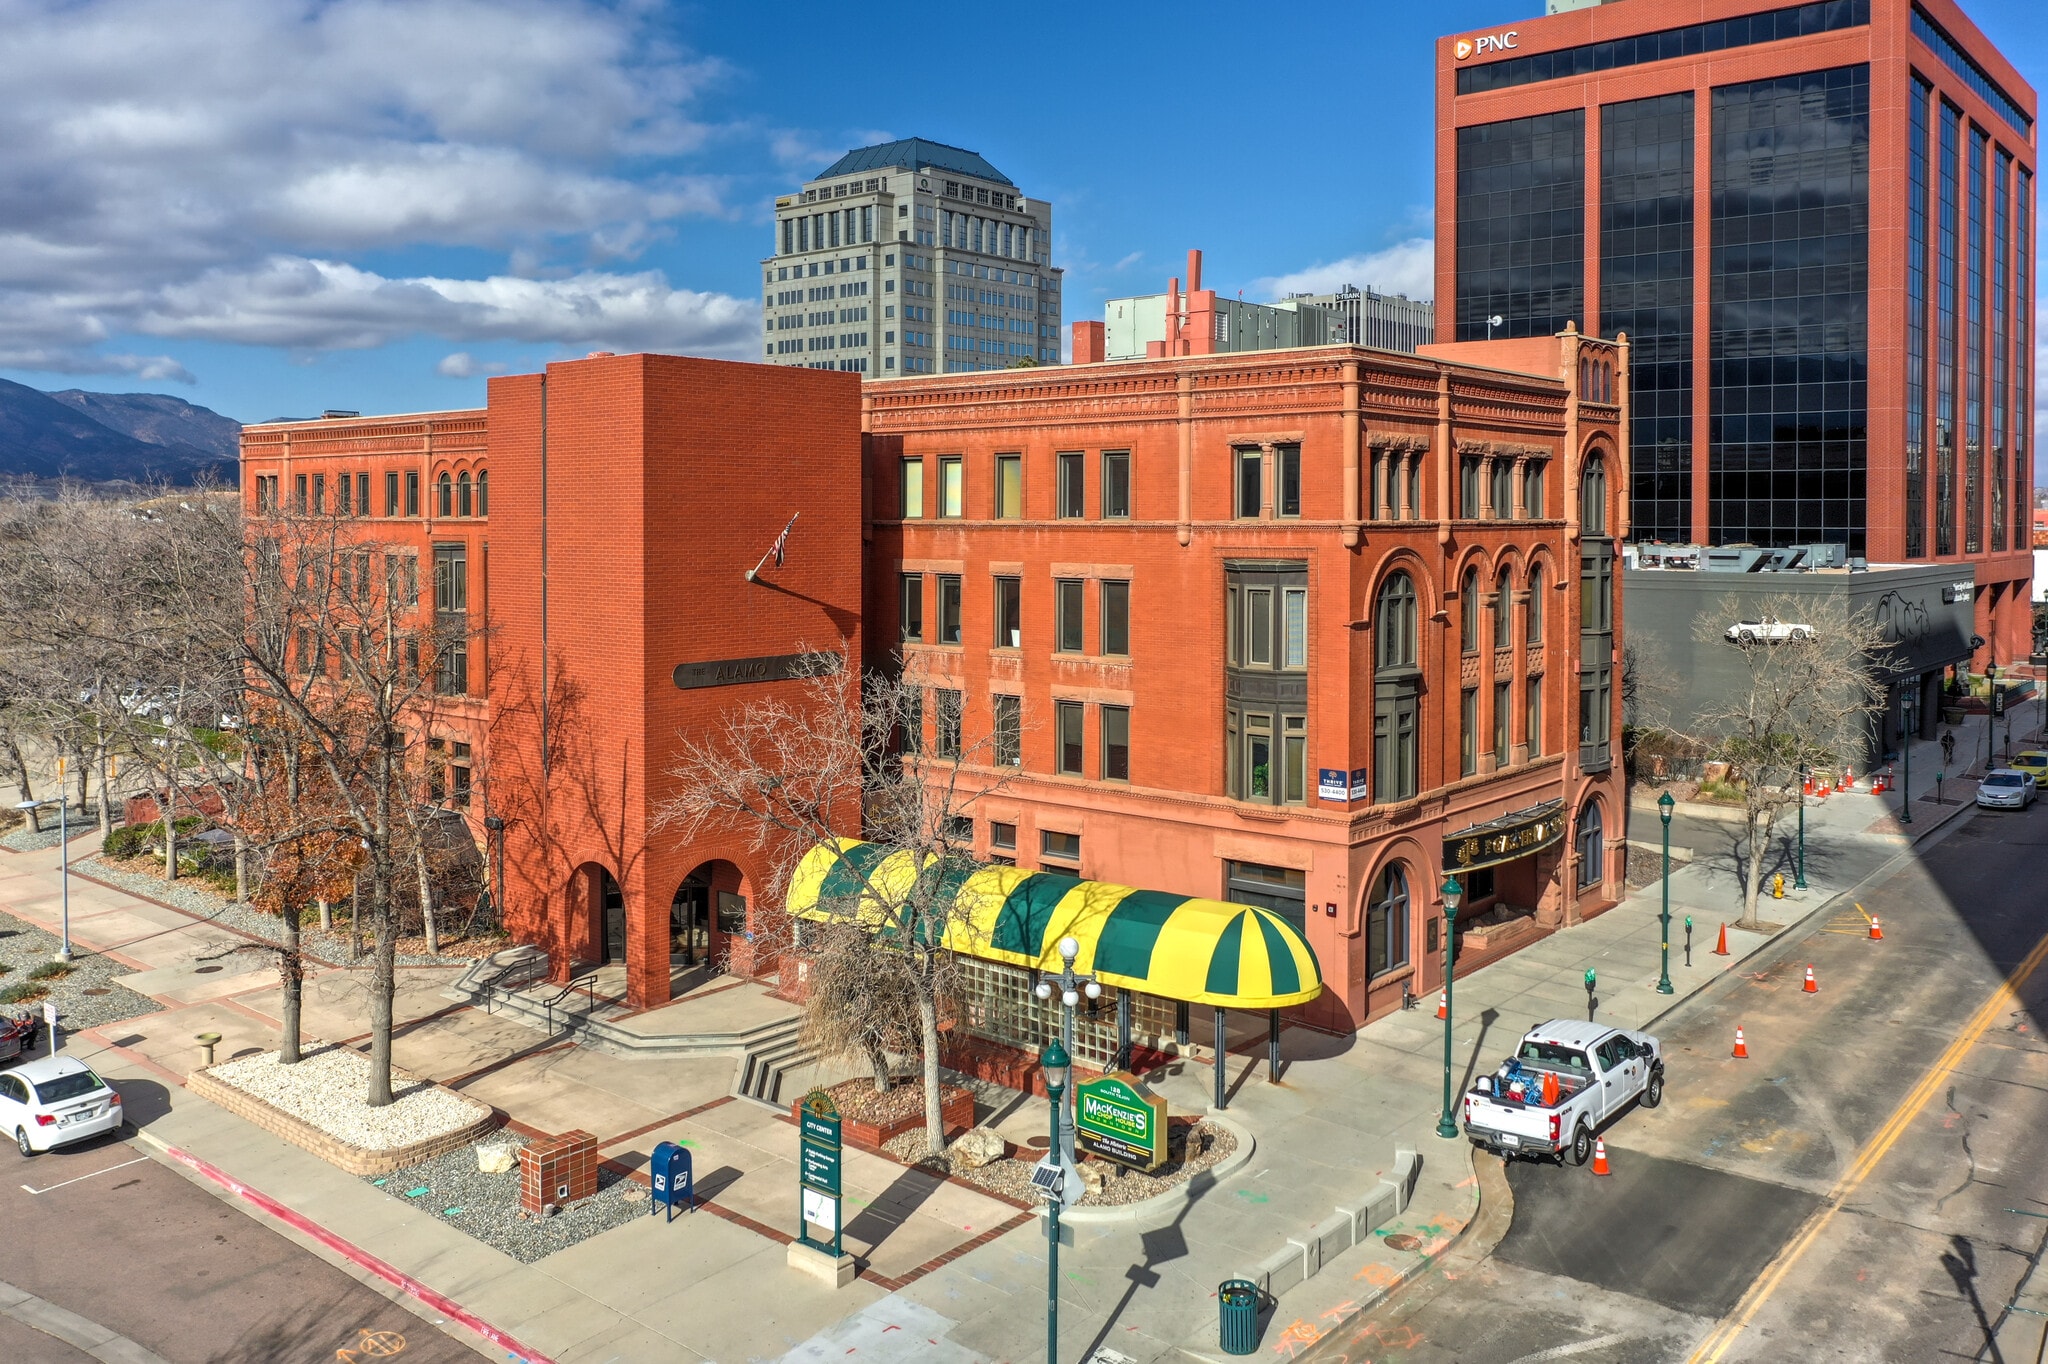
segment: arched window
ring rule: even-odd
[[[1543,641],[1544,598],[1544,573],[1542,564],[1536,563],[1531,566],[1528,579],[1529,595],[1526,621],[1527,625],[1526,637],[1529,644],[1540,645]]]
[[[1503,569],[1497,582],[1492,611],[1492,633],[1491,646],[1496,649],[1510,647],[1512,639],[1511,615],[1512,607],[1511,579],[1507,570]]]
[[[488,517],[488,478],[487,471],[479,471],[476,477],[476,516],[481,517]]]
[[[443,518],[453,517],[453,484],[448,474],[444,472],[437,480],[437,501],[438,515]]]
[[[1479,646],[1479,580],[1476,568],[1468,568],[1462,578],[1460,589],[1461,621],[1461,646],[1464,653],[1477,653]]]
[[[1408,944],[1410,915],[1408,881],[1403,863],[1390,863],[1374,882],[1366,910],[1366,957],[1368,979],[1406,965],[1409,958]]]
[[[1579,860],[1576,880],[1578,889],[1583,890],[1598,886],[1604,879],[1604,834],[1600,804],[1595,800],[1588,803],[1581,813],[1576,844]]]
[[[1412,579],[1403,571],[1390,575],[1379,592],[1374,611],[1376,662],[1374,685],[1374,762],[1371,779],[1373,801],[1383,803],[1413,798],[1418,788],[1418,758],[1421,673],[1417,663],[1417,596]]]
[[[473,492],[473,485],[470,474],[463,472],[458,479],[458,499],[459,515],[466,517],[472,516],[474,511]]]
[[[1607,482],[1602,457],[1595,455],[1587,459],[1582,474],[1580,516],[1582,532],[1587,535],[1604,536],[1607,532]]]

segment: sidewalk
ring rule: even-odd
[[[129,1110],[151,1138],[189,1151],[383,1259],[560,1363],[867,1357],[958,1364],[1037,1358],[1045,1332],[1046,1240],[1033,1214],[862,1153],[847,1152],[848,1218],[866,1218],[868,1270],[835,1293],[785,1268],[783,1242],[795,1228],[794,1128],[757,1104],[728,1098],[733,1063],[718,1057],[634,1060],[602,1055],[442,998],[446,968],[401,972],[399,1063],[461,1087],[542,1131],[581,1126],[599,1134],[604,1154],[636,1166],[659,1139],[688,1140],[716,1206],[672,1223],[647,1216],[527,1265],[183,1092],[182,1077],[198,1059],[193,1032],[222,1031],[221,1055],[275,1045],[275,978],[261,968],[221,982],[193,971],[222,931],[117,891],[73,880],[73,938],[133,963],[168,1011],[76,1036],[70,1047],[135,1093]],[[1126,1361],[1217,1359],[1215,1288],[1374,1187],[1404,1146],[1422,1154],[1422,1174],[1408,1212],[1283,1296],[1264,1325],[1260,1353],[1297,1354],[1437,1256],[1475,1216],[1478,1196],[1470,1144],[1435,1136],[1443,1083],[1443,1029],[1426,1002],[1345,1038],[1287,1029],[1280,1084],[1266,1081],[1263,1018],[1233,1019],[1228,1116],[1257,1138],[1251,1160],[1193,1201],[1132,1223],[1081,1223],[1061,1258],[1062,1358]],[[1738,880],[1721,858],[1704,855],[1671,875],[1673,996],[1658,996],[1658,886],[1457,981],[1453,1082],[1493,1064],[1528,1027],[1553,1016],[1584,1016],[1584,970],[1596,969],[1598,1018],[1641,1027],[1740,964],[1772,937],[1729,929],[1731,957],[1709,955],[1719,923],[1739,917]],[[1809,811],[1806,890],[1764,904],[1763,917],[1792,926],[1901,852],[1898,839],[1870,829],[1891,817],[1892,799],[1853,793]],[[42,924],[56,916],[55,853],[0,854],[0,908]],[[337,1038],[355,1035],[357,973],[329,970],[308,985],[307,1032]],[[1152,1078],[1175,1112],[1206,1111],[1213,1077],[1206,1062],[1183,1061]],[[1045,1128],[1043,1102],[1016,1099],[996,1122],[1021,1138]],[[1910,834],[1927,837],[1937,814],[1965,816],[1965,808],[1922,805]],[[1688,913],[1697,927],[1689,966],[1679,925]]]

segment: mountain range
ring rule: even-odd
[[[189,484],[204,476],[231,484],[235,479],[241,424],[214,411],[165,394],[99,393],[73,389],[49,393],[0,379],[0,476]]]

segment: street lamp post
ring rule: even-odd
[[[1997,666],[1994,660],[1987,665],[1986,729],[1985,735],[1984,765],[1988,773],[1992,763],[1993,745],[1995,727],[1995,716],[1993,712],[1996,705],[1997,689],[1996,676]]]
[[[1083,996],[1092,1001],[1099,999],[1102,992],[1100,984],[1092,978],[1076,973],[1074,969],[1080,946],[1076,938],[1067,935],[1058,942],[1058,950],[1063,962],[1063,969],[1057,977],[1042,977],[1033,991],[1041,1001],[1050,1000],[1057,987],[1063,1010],[1061,1036],[1062,1056],[1070,1056],[1074,1043],[1074,1013]],[[1074,1162],[1074,1129],[1070,1102],[1065,1107],[1056,1102],[1058,1151],[1069,1166]],[[1219,1055],[1217,1063],[1220,1072],[1224,1059]]]
[[[1913,703],[1907,711],[1907,718],[1902,737],[1902,755],[1903,777],[1901,788],[1901,809],[1899,818],[1902,825],[1909,825],[1912,821],[1910,787],[1910,762],[1912,746],[1918,736],[1919,722],[1919,698],[1917,690],[1911,697]]]
[[[1798,890],[1807,889],[1804,867],[1805,784],[1808,767],[1803,761],[1800,770],[1800,786],[1799,790],[1797,856],[1794,888]],[[1668,816],[1666,822],[1668,829]]]
[[[1670,995],[1675,993],[1669,972],[1669,940],[1670,916],[1669,873],[1670,825],[1675,802],[1668,789],[1657,801],[1662,829],[1662,896],[1661,925],[1661,971],[1656,990],[1659,994]]]
[[[1452,1086],[1454,1010],[1452,1006],[1455,948],[1455,918],[1465,890],[1454,874],[1442,886],[1445,928],[1444,986],[1445,1006],[1444,1039],[1443,1101],[1437,1132],[1440,1138],[1455,1139],[1459,1133],[1452,1106],[1453,1099]]]
[[[1047,1364],[1058,1364],[1057,1309],[1059,1282],[1058,1262],[1060,1239],[1060,1212],[1064,1190],[1055,1190],[1048,1200],[1048,1217]],[[1069,1053],[1056,1038],[1041,1053],[1041,1069],[1047,1088],[1051,1109],[1050,1135],[1056,1157],[1062,1137],[1062,1097],[1067,1085],[1070,1063]]]

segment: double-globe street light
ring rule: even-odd
[[[1453,1109],[1453,1041],[1452,1034],[1454,1014],[1452,1004],[1455,946],[1455,918],[1465,890],[1453,874],[1443,885],[1441,891],[1444,906],[1445,940],[1444,996],[1445,1000],[1444,1038],[1443,1101],[1437,1133],[1441,1138],[1456,1139],[1459,1132]]]
[[[1042,1001],[1049,1001],[1057,990],[1062,1008],[1061,1036],[1062,1056],[1070,1056],[1074,1046],[1075,1012],[1083,997],[1092,1002],[1101,997],[1102,987],[1096,980],[1076,973],[1074,969],[1080,946],[1076,938],[1067,935],[1058,942],[1058,950],[1063,962],[1063,970],[1056,976],[1042,976],[1034,988],[1035,996]],[[1069,1168],[1074,1164],[1074,1128],[1070,1101],[1064,1106],[1056,1093],[1052,1098],[1055,1117],[1055,1149]]]
[[[1668,790],[1661,794],[1657,802],[1663,835],[1662,842],[1661,973],[1656,989],[1659,994],[1670,995],[1675,992],[1669,973],[1670,902],[1669,887],[1670,863],[1670,827],[1675,801]],[[1803,844],[1803,804],[1802,800],[1802,848]]]
[[[1060,1240],[1060,1213],[1065,1189],[1055,1186],[1047,1199],[1048,1217],[1047,1358],[1048,1364],[1058,1364],[1057,1309],[1059,1282],[1058,1260]],[[1040,1060],[1041,1070],[1051,1104],[1051,1137],[1054,1158],[1057,1159],[1062,1138],[1062,1096],[1066,1089],[1071,1064],[1069,1054],[1058,1039],[1053,1039],[1042,1051]],[[1072,959],[1069,955],[1068,966],[1070,972]]]

